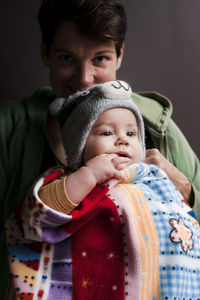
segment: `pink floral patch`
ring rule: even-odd
[[[189,251],[187,250],[192,250],[194,246],[193,240],[192,239],[193,233],[191,229],[185,225],[181,217],[179,220],[173,219],[170,220],[170,225],[175,228],[170,232],[170,240],[175,243],[181,243],[181,244],[183,251],[187,253]]]

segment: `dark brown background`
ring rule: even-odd
[[[126,80],[131,84],[133,89],[137,91],[146,90],[153,90],[164,94],[172,100],[174,107],[174,119],[186,136],[196,153],[200,157],[199,111],[200,107],[199,97],[200,91],[200,0],[122,0],[127,9],[129,27],[126,40],[124,61],[117,78]],[[40,0],[29,1],[25,0],[0,0],[0,39],[1,43],[0,52],[0,99],[10,99],[17,100],[32,93],[35,89],[43,85],[48,85],[48,73],[42,64],[39,53],[40,33],[36,18],[37,11],[40,4]]]

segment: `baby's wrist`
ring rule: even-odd
[[[83,166],[73,173],[72,173],[66,178],[65,182],[65,186],[68,197],[74,204],[79,204],[85,197],[96,185],[96,180],[94,175],[90,169],[89,167]]]
[[[89,166],[85,165],[86,166],[82,166],[80,169],[80,171],[81,171],[85,172],[82,174],[85,175],[88,180],[91,184],[93,186],[95,186],[97,183],[97,179],[93,171]]]

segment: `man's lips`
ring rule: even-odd
[[[68,90],[69,91],[71,92],[69,93],[75,93],[77,90],[76,89],[71,87],[72,86],[65,85],[64,88]]]
[[[78,87],[74,87],[67,84],[64,84],[64,89],[68,90],[69,92],[70,90],[70,94],[73,94],[77,92],[78,91],[84,91],[88,89],[89,87],[90,86],[86,87],[80,87],[82,86]]]

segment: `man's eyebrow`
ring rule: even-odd
[[[54,50],[55,53],[65,52],[71,54],[75,54],[71,51],[66,49],[58,49],[60,48]]]
[[[115,51],[116,50],[104,49],[106,50],[102,50],[94,53],[96,54],[94,55],[101,55],[107,53],[111,53],[112,55]]]
[[[95,56],[99,56],[103,55],[107,53],[110,54],[112,54],[116,51],[114,50],[105,49],[105,50],[98,51],[94,53]],[[68,49],[58,49],[60,48],[54,50],[55,53],[65,52],[72,55],[76,54],[72,51]]]

